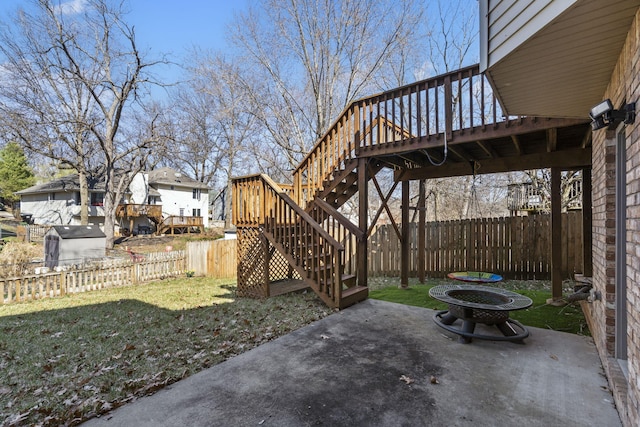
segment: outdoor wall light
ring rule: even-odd
[[[610,99],[605,99],[590,110],[590,116],[592,120],[591,125],[594,131],[605,127],[609,127],[609,129],[614,129],[620,122],[624,122],[626,124],[632,124],[635,120],[635,102],[633,102],[626,104],[619,110],[614,109]]]

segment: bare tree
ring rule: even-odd
[[[562,171],[560,187],[561,210],[565,211],[569,209],[582,206],[582,171],[579,170],[575,171]],[[538,211],[550,213],[551,207],[551,169],[537,169],[525,171],[526,181],[530,182],[535,192],[540,198]]]
[[[413,0],[392,1],[356,0],[291,0],[287,1],[265,0],[259,3],[259,11],[255,9],[239,17],[233,29],[233,37],[247,62],[244,66],[247,72],[253,75],[251,91],[254,111],[272,141],[282,150],[290,168],[295,167],[311,146],[322,134],[345,106],[355,99],[369,94],[380,85],[377,79],[389,70],[396,49],[408,45],[416,33],[415,29],[420,25],[420,9]]]
[[[477,62],[478,55],[475,49],[478,34],[477,29],[477,8],[475,4],[470,6],[468,0],[447,1],[440,0],[430,3],[427,13],[429,30],[427,39],[428,53],[426,60],[418,72],[419,78],[426,78],[431,75],[436,75],[452,71]],[[427,219],[432,220],[462,219],[481,216],[487,213],[495,214],[501,210],[492,205],[496,203],[495,196],[504,193],[497,190],[503,180],[499,175],[452,177],[440,179],[431,179],[426,182]],[[455,98],[452,100],[454,115],[458,109],[454,108],[460,100]],[[486,100],[478,100],[480,104]],[[454,96],[460,95],[454,92]]]
[[[427,39],[429,50],[429,63],[425,64],[427,73],[435,75],[458,69],[465,65],[470,65],[478,61],[477,54],[474,50],[478,35],[477,25],[478,21],[476,1],[462,0],[453,1],[439,0],[431,4],[428,15],[429,27],[429,35]]]
[[[0,108],[6,119],[4,123],[15,137],[28,148],[55,161],[72,165],[82,175],[99,166],[105,185],[104,209],[105,219],[104,226],[108,248],[113,246],[116,208],[128,186],[131,177],[144,166],[145,158],[159,141],[155,137],[155,117],[145,126],[147,138],[135,140],[128,138],[124,131],[127,125],[126,118],[134,119],[137,101],[141,101],[147,85],[153,83],[148,72],[150,68],[162,61],[148,61],[136,45],[134,29],[125,22],[123,4],[121,0],[86,0],[81,8],[69,8],[65,2],[50,0],[35,0],[33,11],[20,10],[12,27],[4,25],[0,34],[0,50],[6,58],[3,87]]]
[[[222,160],[222,155],[218,148],[219,142],[219,131],[215,128],[214,121],[216,112],[213,98],[201,90],[192,86],[177,88],[173,93],[171,105],[172,116],[170,120],[173,129],[171,138],[174,146],[165,160],[169,165],[201,182],[211,185],[215,182],[215,177]]]
[[[171,108],[174,114],[174,149],[167,163],[205,183],[211,188],[230,193],[231,178],[242,164],[246,173],[251,172],[253,168],[244,160],[250,151],[255,132],[256,115],[249,110],[252,104],[248,99],[246,84],[242,80],[238,66],[225,59],[222,55],[210,52],[194,51],[189,63],[194,65],[188,68],[189,80],[175,91]],[[224,203],[226,226],[230,225],[230,203]]]

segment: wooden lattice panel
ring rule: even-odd
[[[265,264],[267,260],[267,255],[265,251],[265,246],[261,230],[257,228],[238,228],[237,234],[238,242],[238,260],[237,283],[237,296],[258,298],[262,298],[268,296],[268,283],[265,277]]]
[[[292,268],[284,257],[272,246],[268,249],[270,249],[271,256],[269,262],[269,279],[271,282],[288,279],[300,279],[299,274]]]

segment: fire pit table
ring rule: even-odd
[[[529,332],[523,325],[509,317],[510,311],[528,308],[532,305],[532,300],[525,296],[503,289],[479,285],[457,284],[447,284],[433,287],[429,292],[430,296],[448,304],[449,309],[440,311],[434,315],[433,320],[440,327],[460,336],[459,341],[463,343],[470,343],[473,338],[489,340],[522,342],[523,339],[529,336]],[[489,335],[474,333],[477,323],[496,326],[503,335]],[[454,324],[459,319],[463,322],[459,328]]]

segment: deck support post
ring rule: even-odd
[[[401,234],[401,281],[400,288],[407,288],[408,286],[409,260],[410,254],[410,234],[409,211],[409,199],[410,181],[406,180],[402,180],[402,191]]]
[[[551,254],[552,302],[559,302],[562,298],[562,278],[561,274],[562,246],[562,240],[561,189],[561,169],[554,166],[551,170]]]
[[[426,180],[422,179],[419,183],[418,210],[418,245],[417,268],[418,279],[421,283],[425,283],[425,260],[426,238],[425,234],[426,222]]]
[[[585,168],[582,172],[582,234],[583,256],[583,268],[582,272],[585,277],[593,277],[592,226],[592,197],[591,168]]]
[[[368,267],[367,263],[368,251],[368,183],[367,158],[358,158],[357,175],[357,180],[359,203],[358,227],[362,231],[362,235],[357,242],[357,280],[358,286],[367,286],[367,281]]]

